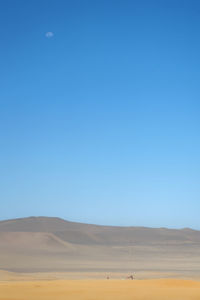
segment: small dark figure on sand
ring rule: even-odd
[[[129,275],[131,276],[126,277],[126,279],[130,279],[133,280],[134,279],[133,275]]]

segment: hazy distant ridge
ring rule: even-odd
[[[196,272],[200,266],[200,231],[189,229],[183,229],[179,230],[175,229],[136,227],[126,227],[102,226],[71,222],[59,218],[37,217],[26,218],[0,221],[0,256],[2,269],[30,271],[62,270],[81,269],[87,268],[98,270],[103,267],[117,269],[125,269],[130,267],[154,268],[164,270],[173,268],[179,270],[183,270],[188,269]]]

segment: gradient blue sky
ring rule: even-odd
[[[20,1],[0,0],[0,150],[1,154],[0,167],[0,197],[1,201],[0,219],[40,215],[62,217],[69,220],[101,224],[124,225],[133,225],[200,228],[200,64],[200,2],[192,0],[141,1],[113,0],[88,0]],[[49,31],[54,33],[54,37],[48,38],[44,35]]]

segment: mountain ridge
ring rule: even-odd
[[[150,229],[171,230],[189,231],[193,231],[200,232],[200,230],[189,227],[174,228],[166,227],[161,226],[161,227],[142,226],[130,225],[123,225],[125,226],[117,225],[109,225],[92,223],[82,222],[67,220],[63,218],[59,217],[39,216],[30,216],[28,217],[22,217],[10,219],[6,219],[0,220],[0,227],[1,225],[1,224],[5,223],[25,221],[37,221],[35,222],[42,221],[55,221],[64,222],[70,224],[84,225],[89,226],[114,228],[133,228]]]
[[[72,271],[77,272],[81,272],[89,270],[91,272],[100,272],[108,270],[113,270],[113,272],[125,271],[131,268],[136,269],[153,270],[159,270],[163,272],[178,272],[182,274],[189,272],[196,274],[200,269],[200,231],[194,230],[189,228],[181,229],[159,228],[128,226],[110,226],[73,222],[55,217],[45,217],[41,216],[4,220],[0,221],[0,269],[24,272],[45,272],[49,271],[53,272],[57,271],[66,272]]]

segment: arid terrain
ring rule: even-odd
[[[58,218],[36,217],[31,218],[1,221],[0,225],[0,300],[26,300],[45,299],[52,300],[56,299],[85,300],[130,300],[180,300],[195,300],[200,299],[200,232],[190,229],[183,229],[179,230],[162,228],[124,227],[101,226],[69,222]],[[134,280],[128,280],[126,276],[134,275]]]
[[[146,300],[196,300],[200,299],[200,282],[168,279],[167,280],[161,279],[163,280],[138,280],[134,281],[122,280],[73,280],[43,281],[21,282],[8,282],[0,283],[0,300],[41,300],[64,300],[68,299],[73,300]]]
[[[57,277],[65,279],[82,278],[105,278],[107,274],[113,278],[123,278],[129,274],[134,273],[137,279],[161,278],[173,278],[200,279],[200,232],[190,229],[183,229],[179,230],[162,228],[126,227],[102,226],[70,222],[58,218],[36,217],[29,218],[0,221],[0,270],[15,272],[19,274],[36,273],[42,278],[49,278],[49,273],[52,279]],[[57,274],[53,278],[53,274]]]

